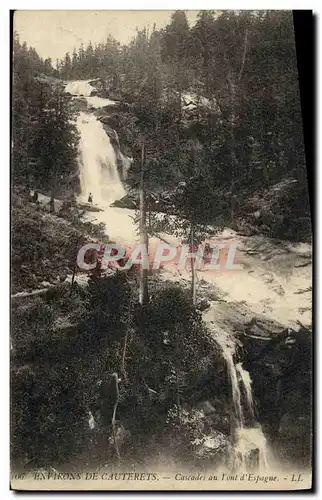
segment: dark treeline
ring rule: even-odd
[[[106,41],[96,45],[81,46],[56,64],[55,70],[50,59],[42,60],[34,50],[14,37],[13,86],[13,173],[14,181],[51,190],[76,169],[77,135],[71,123],[70,97],[64,94],[62,82],[55,79],[101,79],[101,95],[115,98],[128,105],[127,109],[110,116],[111,124],[117,131],[123,148],[134,159],[128,181],[134,187],[138,179],[142,142],[145,142],[146,185],[153,191],[170,189],[184,181],[186,189],[180,202],[180,210],[194,215],[197,221],[213,222],[219,218],[229,224],[248,213],[258,211],[259,203],[264,202],[258,222],[264,227],[274,228],[272,236],[306,238],[310,231],[307,186],[292,13],[285,11],[201,11],[194,26],[190,28],[184,11],[176,11],[165,29],[140,30],[129,44],[123,46],[109,35]],[[189,206],[184,206],[184,200],[189,200]],[[197,196],[201,189],[204,197]]]
[[[293,222],[289,219],[308,218],[309,214],[296,57],[292,16],[291,11],[257,11],[223,12],[201,11],[194,26],[190,29],[184,11],[176,11],[166,29],[140,30],[128,46],[122,46],[110,36],[104,43],[94,46],[91,42],[87,48],[81,47],[59,63],[57,68],[62,78],[71,79],[101,78],[104,83],[107,96],[115,96],[130,105],[130,112],[115,116],[115,125],[122,141],[127,143],[132,155],[139,160],[142,138],[146,144],[146,181],[152,189],[169,189],[181,181],[189,182],[197,192],[203,189],[203,201],[208,215],[199,205],[194,208],[204,218],[213,219],[223,211],[223,197],[227,201],[226,214],[230,221],[246,210],[246,201],[255,195],[260,199],[267,190],[281,182],[281,213],[268,224],[277,226],[280,236]],[[131,169],[135,179],[140,163],[136,161]],[[290,190],[284,189],[290,179],[297,181]],[[200,204],[200,197],[189,196]]]
[[[141,155],[144,144],[145,187],[157,194],[179,187],[172,199],[176,209],[182,215],[193,247],[201,221],[221,227],[268,205],[261,224],[271,226],[273,236],[301,238],[299,219],[309,216],[292,17],[291,12],[276,11],[215,13],[202,10],[194,27],[189,27],[184,11],[176,11],[165,30],[141,30],[126,47],[109,37],[104,43],[80,48],[53,67],[50,59],[42,60],[34,50],[14,37],[12,140],[13,205],[12,216],[12,292],[25,292],[26,296],[13,298],[11,345],[11,462],[22,470],[66,466],[114,466],[121,457],[124,467],[139,463],[143,471],[159,454],[204,470],[223,464],[231,450],[232,402],[225,364],[215,338],[216,319],[211,327],[202,320],[202,311],[214,302],[224,302],[219,291],[201,281],[196,298],[195,271],[191,268],[191,287],[184,279],[176,284],[148,276],[148,302],[143,308],[138,299],[139,278],[135,271],[104,276],[95,269],[86,288],[66,280],[75,269],[75,256],[81,245],[91,237],[104,241],[98,227],[82,221],[78,205],[49,218],[43,205],[26,201],[20,186],[59,193],[77,168],[77,137],[70,96],[63,91],[67,79],[96,79],[96,94],[120,101],[120,105],[106,111],[105,121],[117,131],[123,152],[134,158],[127,181],[136,188],[141,166]],[[262,325],[266,344],[274,345],[258,355],[255,367],[247,350],[249,372],[257,392],[258,422],[270,425],[269,438],[284,439],[287,458],[305,459],[310,455],[307,433],[302,421],[309,422],[309,336],[305,328],[302,343],[284,341],[291,333],[281,325],[281,336]],[[207,450],[202,444],[205,437],[216,437],[216,449]],[[243,333],[257,322],[251,311]],[[235,317],[235,303],[230,303],[228,316]],[[279,432],[282,415],[288,431]],[[104,115],[104,108],[90,111]],[[117,404],[116,425],[112,414]],[[256,352],[258,336],[253,339]]]
[[[44,59],[40,57],[36,50],[32,47],[28,47],[26,42],[21,43],[18,35],[15,31],[13,39],[13,51],[14,55],[13,68],[14,69],[20,68],[21,74],[23,69],[26,73],[26,78],[31,76],[36,76],[40,74],[43,74],[54,77],[58,77],[58,71],[54,69],[51,58]]]
[[[54,188],[77,168],[77,135],[75,127],[70,123],[72,116],[71,109],[69,105],[70,98],[63,92],[64,88],[57,78],[57,73],[52,66],[50,59],[42,60],[33,48],[28,48],[26,43],[21,44],[17,35],[15,35],[13,46],[13,75],[12,98],[13,109],[12,120],[12,163],[13,183],[35,188],[42,188],[54,192]]]

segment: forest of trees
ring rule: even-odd
[[[283,203],[288,210],[275,222],[282,234],[287,225],[292,225],[289,213],[294,218],[309,218],[309,209],[296,55],[292,11],[201,11],[194,26],[190,28],[184,11],[176,11],[165,29],[139,30],[129,45],[122,46],[111,37],[96,46],[81,47],[71,55],[67,53],[64,60],[58,63],[57,70],[63,79],[81,79],[100,78],[104,82],[106,96],[113,96],[130,105],[129,111],[115,118],[121,142],[125,142],[136,159],[132,168],[132,175],[139,170],[140,146],[143,138],[146,144],[146,182],[153,189],[169,189],[182,180],[203,190],[203,202],[208,212],[195,206],[201,217],[213,220],[222,209],[224,195],[230,222],[245,209],[245,200],[256,194],[260,196],[271,187],[284,180],[291,179],[297,182],[291,193],[286,193]],[[196,106],[187,119],[184,102],[190,99]]]
[[[263,222],[271,227],[270,235],[301,240],[303,233],[298,220],[309,217],[309,209],[292,13],[283,11],[200,11],[196,24],[190,28],[184,11],[175,11],[165,29],[139,30],[129,45],[122,45],[110,36],[103,43],[79,47],[59,61],[41,60],[36,51],[13,35],[12,128],[12,247],[13,314],[11,329],[11,428],[13,461],[29,469],[65,465],[70,460],[78,464],[113,465],[122,458],[124,466],[132,467],[136,459],[144,466],[156,458],[158,449],[190,464],[196,461],[194,442],[209,435],[221,436],[223,443],[206,459],[213,469],[228,452],[232,435],[230,422],[232,410],[229,383],[220,350],[213,336],[217,326],[216,317],[211,327],[202,319],[203,303],[224,302],[216,287],[199,287],[197,301],[192,264],[191,284],[184,280],[174,283],[160,280],[158,274],[146,277],[146,301],[139,299],[138,289],[141,284],[135,271],[103,275],[100,269],[93,271],[85,288],[75,281],[75,257],[82,244],[92,237],[104,241],[98,225],[82,222],[83,209],[76,203],[68,213],[47,214],[46,208],[21,195],[20,188],[38,189],[53,196],[62,192],[77,169],[78,141],[72,97],[63,90],[67,80],[98,80],[96,94],[118,101],[123,105],[107,112],[111,127],[117,131],[123,153],[134,158],[127,181],[130,187],[137,188],[143,169],[145,192],[175,191],[172,201],[180,218],[177,229],[193,244],[201,242],[202,222],[219,229],[247,215],[249,199],[256,197],[264,203],[272,188],[292,182],[293,191],[285,191]],[[276,411],[281,420],[282,412],[278,407],[284,393],[266,384],[295,366],[298,376],[284,377],[295,383],[288,396],[309,411],[310,356],[292,342],[285,348],[283,335],[290,337],[290,330],[281,325],[281,339],[274,332],[274,358],[262,358],[253,381],[265,387],[265,413],[258,403],[259,423]],[[198,404],[209,400],[214,407],[211,418],[202,413]],[[287,400],[282,411],[292,413],[295,402]],[[227,305],[228,315],[234,317],[236,303]],[[87,418],[95,416],[96,428],[92,429]],[[304,238],[310,238],[310,225],[308,221]],[[302,440],[296,436],[288,441],[293,444]],[[115,439],[115,424],[120,436]]]
[[[66,178],[77,169],[77,146],[78,138],[76,128],[70,121],[73,117],[69,104],[70,99],[64,92],[64,86],[54,77],[58,75],[52,65],[50,59],[42,60],[33,48],[28,48],[26,43],[21,44],[17,35],[15,35],[13,45],[13,75],[12,98],[13,107],[12,122],[12,171],[14,184],[21,184],[28,188],[50,190],[54,196],[54,189],[56,185],[63,184]]]
[[[193,208],[196,219],[211,222],[219,218],[230,224],[249,210],[248,200],[255,196],[259,199],[273,187],[286,180],[296,181],[281,198],[280,215],[263,217],[263,224],[276,227],[276,235],[293,235],[294,225],[299,231],[298,237],[302,236],[303,224],[297,225],[298,219],[304,220],[304,238],[310,232],[309,221],[310,212],[306,175],[294,32],[291,11],[200,11],[195,25],[190,28],[184,11],[176,11],[165,29],[140,30],[128,45],[122,45],[110,36],[103,43],[82,45],[53,66],[51,59],[42,60],[34,50],[14,36],[13,83],[13,177],[15,181],[48,189],[60,184],[60,179],[76,170],[77,134],[71,123],[70,96],[63,93],[63,81],[74,79],[100,79],[104,94],[128,105],[126,110],[111,117],[123,147],[135,158],[129,176],[129,184],[135,187],[139,175],[142,140],[145,142],[145,184],[151,190],[171,189],[183,180],[187,189],[182,195],[180,210],[191,212],[191,203],[196,202]],[[41,75],[56,81],[56,86],[42,80]],[[203,193],[202,199],[195,194],[201,189]],[[181,204],[189,198],[189,208]]]

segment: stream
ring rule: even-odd
[[[269,319],[277,321],[282,325],[296,327],[298,319],[304,324],[311,324],[311,297],[310,288],[312,280],[311,265],[302,264],[311,259],[311,249],[309,244],[285,244],[263,237],[241,237],[236,232],[226,229],[216,238],[216,242],[237,243],[242,249],[242,269],[232,272],[200,272],[198,277],[219,291],[226,303],[243,303],[251,313],[260,314]],[[77,127],[80,134],[79,155],[81,193],[79,197],[81,202],[87,202],[89,196],[93,196],[93,203],[101,208],[100,212],[86,213],[86,219],[94,223],[103,222],[106,226],[107,236],[118,243],[130,245],[139,239],[133,219],[134,211],[110,206],[113,201],[122,198],[126,193],[118,170],[115,150],[102,124],[90,109],[114,105],[114,101],[90,95],[94,89],[88,81],[74,81],[67,84],[65,90],[77,99],[86,99],[89,112],[80,112],[77,119]],[[232,405],[232,449],[229,457],[231,470],[248,471],[256,462],[259,472],[271,469],[273,459],[260,425],[256,420],[256,413],[253,398],[251,376],[237,357],[234,337],[231,333],[216,327],[213,334],[221,350],[226,363],[228,378],[230,382]],[[190,279],[190,271],[168,268],[162,272],[167,279],[174,281]],[[211,307],[204,316],[208,324],[216,324],[215,310]],[[180,244],[178,240],[171,235],[164,235],[169,243]],[[160,241],[155,237],[149,241],[152,246]],[[129,160],[123,156],[123,161]]]

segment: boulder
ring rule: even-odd
[[[298,466],[306,468],[306,467],[310,466],[312,449],[312,438],[310,430],[312,423],[310,415],[295,415],[287,411],[282,417],[280,421],[278,433],[278,442],[277,446],[279,455],[282,459],[289,463],[290,458],[291,456],[293,462],[295,461]]]
[[[228,436],[218,431],[212,431],[210,434],[206,435],[200,439],[196,439],[192,442],[193,448],[193,452],[195,459],[204,461],[209,462],[207,461],[213,462],[214,460],[218,463],[227,455],[230,445]]]
[[[81,209],[85,210],[89,212],[99,212],[103,211],[103,209],[98,207],[99,206],[94,205],[90,203],[82,202],[84,203],[78,203],[78,207]]]
[[[101,115],[96,118],[102,123],[107,126],[110,126],[110,117],[105,115]]]
[[[205,311],[205,310],[210,308],[211,306],[211,302],[209,300],[203,299],[202,300],[201,299],[197,305],[197,309],[201,311]]]
[[[114,148],[120,149],[119,139],[117,134],[115,130],[108,125],[105,121],[105,119],[103,119],[99,120],[103,123],[105,132],[109,137]]]
[[[134,209],[138,208],[139,204],[138,200],[131,196],[131,195],[128,194],[119,200],[115,200],[113,204],[110,206],[120,208]]]
[[[257,193],[249,198],[243,206],[239,208],[239,213],[240,217],[245,218],[249,225],[259,229],[262,234],[266,234],[276,238],[287,239],[298,241],[311,241],[311,230],[310,209],[308,201],[307,186],[295,179],[291,178],[286,178],[271,186],[262,192]]]

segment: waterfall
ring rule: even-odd
[[[238,426],[244,426],[244,418],[241,401],[241,394],[237,375],[236,366],[234,365],[233,356],[230,351],[223,354],[226,361],[228,373],[231,384],[232,395],[232,399],[234,410],[234,414]]]
[[[101,121],[95,115],[95,109],[113,105],[116,103],[108,99],[90,95],[94,89],[90,83],[91,79],[84,81],[71,81],[66,84],[65,91],[70,93],[76,101],[80,98],[87,101],[87,110],[79,113],[76,123],[80,135],[79,150],[79,164],[81,192],[80,197],[83,201],[87,201],[91,192],[93,199],[93,203],[101,206],[102,210],[94,215],[89,212],[83,218],[96,223],[100,222],[105,225],[106,233],[112,239],[127,245],[138,239],[136,227],[133,221],[133,211],[110,206],[112,202],[123,197],[126,193],[120,178],[117,166],[119,157],[121,161],[122,180],[124,180],[132,160],[121,153],[118,146],[117,154]]]
[[[249,372],[243,368],[242,363],[235,363],[234,359],[236,355],[236,341],[224,331],[216,327],[213,333],[214,338],[221,348],[227,366],[227,370],[231,388],[231,394],[233,411],[232,416],[232,445],[229,460],[229,465],[232,470],[242,472],[246,472],[252,469],[257,469],[260,471],[268,471],[270,463],[269,454],[266,439],[262,431],[260,424],[256,421],[255,414],[255,407],[252,393],[251,380]]]
[[[245,390],[246,400],[247,405],[250,413],[253,419],[255,419],[254,408],[254,406],[252,394],[252,390],[251,386],[252,382],[248,371],[247,371],[242,367],[242,363],[237,363],[236,366],[236,370],[242,383]]]
[[[67,92],[75,96],[80,96],[89,97],[94,89],[90,84],[89,81],[71,81],[66,84],[65,88],[65,92]]]
[[[126,180],[128,173],[128,171],[132,163],[133,159],[133,158],[128,157],[120,153],[121,158],[122,162],[122,179],[125,180]]]
[[[235,431],[235,444],[233,454],[233,467],[238,470],[246,471],[250,468],[257,468],[261,471],[267,471],[269,466],[268,451],[267,442],[260,425],[255,418],[254,404],[251,386],[251,379],[248,371],[243,368],[241,362],[233,365],[234,377],[230,376],[232,387],[232,397],[237,399],[240,405],[241,413],[235,412],[236,416]],[[250,420],[248,424],[244,414],[248,413]]]
[[[125,195],[125,191],[121,182],[117,167],[116,154],[108,136],[105,131],[102,123],[92,114],[81,112],[78,117],[77,122],[77,127],[80,133],[80,141],[79,145],[80,157],[80,174],[81,196],[87,199],[92,192],[94,204],[106,205],[117,199],[121,198]]]
[[[117,156],[108,135],[105,131],[103,125],[91,111],[93,107],[112,103],[107,99],[97,98],[95,103],[90,95],[93,88],[88,82],[77,81],[66,84],[66,90],[75,96],[84,96],[88,104],[88,111],[79,113],[76,124],[80,134],[79,152],[81,196],[86,199],[91,192],[94,203],[102,205],[104,210],[94,216],[106,224],[108,235],[120,243],[137,241],[136,229],[131,211],[111,206],[111,202],[124,196],[125,192],[117,167]],[[267,471],[270,467],[267,443],[260,425],[256,420],[254,403],[252,391],[252,381],[249,373],[236,358],[236,346],[238,342],[233,336],[216,326],[212,329],[214,339],[221,348],[226,364],[231,391],[232,411],[231,440],[231,449],[229,457],[229,468],[234,471],[245,472],[256,468],[260,471]],[[122,161],[123,174],[121,178],[125,178],[132,159],[125,157],[119,150],[118,154]],[[119,138],[115,135],[117,144]]]
[[[121,198],[126,194],[120,178],[117,166],[117,158],[109,137],[105,131],[103,125],[92,112],[82,112],[79,113],[76,124],[80,135],[79,150],[80,176],[81,198],[87,200],[91,192],[93,203],[105,206],[109,205],[114,201]],[[94,89],[88,81],[71,81],[65,85],[65,91],[76,97],[82,96],[86,99],[88,108],[98,108],[114,104],[112,100],[96,97],[91,97],[91,93]],[[125,158],[122,154],[122,161],[123,175],[124,177]]]

